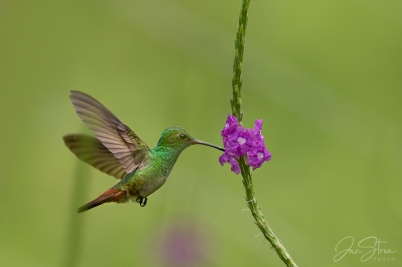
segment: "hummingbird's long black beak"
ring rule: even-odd
[[[191,141],[190,140],[191,144],[198,144],[207,146],[215,148],[222,151],[225,151],[225,149],[215,145],[199,140],[195,139]]]

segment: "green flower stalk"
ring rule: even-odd
[[[233,153],[225,158],[220,159],[221,164],[227,162],[231,164],[234,172],[240,171],[243,178],[242,181],[245,191],[245,197],[247,205],[251,212],[255,220],[255,223],[259,228],[263,235],[269,242],[283,262],[289,267],[297,267],[297,266],[286,249],[270,228],[261,211],[254,194],[251,165],[255,165],[258,160],[258,168],[262,163],[264,161],[268,161],[271,157],[270,153],[261,144],[258,146],[254,146],[254,150],[258,148],[260,152],[254,153],[253,158],[250,162],[250,154],[245,152]],[[248,11],[250,0],[242,0],[242,4],[239,19],[238,29],[235,42],[235,55],[233,68],[232,89],[233,89],[230,101],[232,110],[232,115],[236,117],[239,127],[242,125],[242,120],[243,116],[241,96],[243,56],[248,15]],[[247,139],[243,136],[237,139],[241,146]],[[237,162],[239,166],[235,166]],[[225,138],[224,134],[221,135]]]
[[[73,184],[71,200],[69,212],[69,221],[67,227],[67,232],[65,248],[64,259],[63,257],[62,267],[74,267],[79,265],[79,260],[81,252],[83,240],[83,230],[85,218],[86,217],[76,216],[75,207],[81,203],[85,197],[89,188],[89,169],[81,162],[77,162],[74,173],[74,180]]]

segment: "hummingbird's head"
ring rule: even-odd
[[[162,146],[167,147],[171,147],[183,150],[188,147],[195,144],[199,144],[208,146],[213,147],[222,151],[224,151],[224,149],[215,145],[208,143],[195,139],[188,134],[185,130],[180,127],[174,126],[168,128],[163,131],[157,145],[158,147]]]

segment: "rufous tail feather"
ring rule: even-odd
[[[80,213],[84,212],[105,203],[111,202],[124,203],[127,201],[126,192],[119,189],[113,188],[111,188],[105,192],[97,198],[90,202],[78,208],[77,212]]]

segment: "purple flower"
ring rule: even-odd
[[[236,117],[229,114],[226,122],[224,128],[221,133],[225,149],[228,154],[238,158],[241,156],[246,155],[248,148],[248,144],[243,126],[238,126],[238,121]]]
[[[240,168],[237,159],[243,156],[247,155],[249,165],[253,167],[253,169],[259,168],[264,161],[269,161],[273,155],[265,148],[264,138],[261,134],[263,120],[257,120],[255,122],[254,129],[248,129],[244,130],[243,126],[239,126],[237,118],[229,114],[226,122],[224,128],[221,133],[225,149],[225,153],[218,159],[222,166],[225,162],[232,165],[231,170],[237,174],[240,173]]]
[[[231,169],[231,170],[237,174],[239,174],[241,171],[239,165],[237,161],[234,157],[230,155],[225,151],[225,153],[219,157],[219,161],[222,166],[226,163],[228,163],[232,166]]]
[[[252,129],[248,128],[245,133],[246,139],[247,137],[249,147],[261,146],[261,145],[265,146],[264,142],[264,138],[261,134],[262,128],[262,120],[256,120],[255,122],[254,129]]]
[[[240,172],[240,168],[238,163],[236,159],[243,155],[247,154],[247,141],[244,135],[245,135],[244,128],[238,125],[238,121],[236,117],[229,114],[223,130],[221,132],[225,149],[224,153],[219,159],[220,164],[223,165],[228,162],[232,167],[231,170],[237,174],[241,173]]]
[[[269,161],[272,156],[270,152],[266,149],[264,141],[264,137],[265,136],[261,135],[262,130],[262,126],[263,120],[256,120],[255,122],[254,129],[247,129],[246,132],[247,139],[251,148],[247,153],[248,157],[248,164],[253,167],[254,170],[260,167],[264,161]]]
[[[255,148],[248,152],[248,164],[253,167],[253,171],[254,170],[258,168],[262,165],[263,162],[268,161],[270,160],[272,156],[270,152],[264,147],[266,146],[262,146]]]
[[[246,154],[248,149],[248,143],[245,135],[244,128],[241,126],[237,126],[235,130],[229,135],[225,136],[222,138],[227,140],[225,141],[224,139],[224,146],[226,151],[231,155],[232,155],[237,158]]]
[[[228,117],[226,122],[224,126],[224,128],[221,133],[222,137],[224,138],[231,134],[235,131],[238,126],[238,121],[236,117],[229,114],[228,113]],[[225,140],[224,141],[225,143]]]

